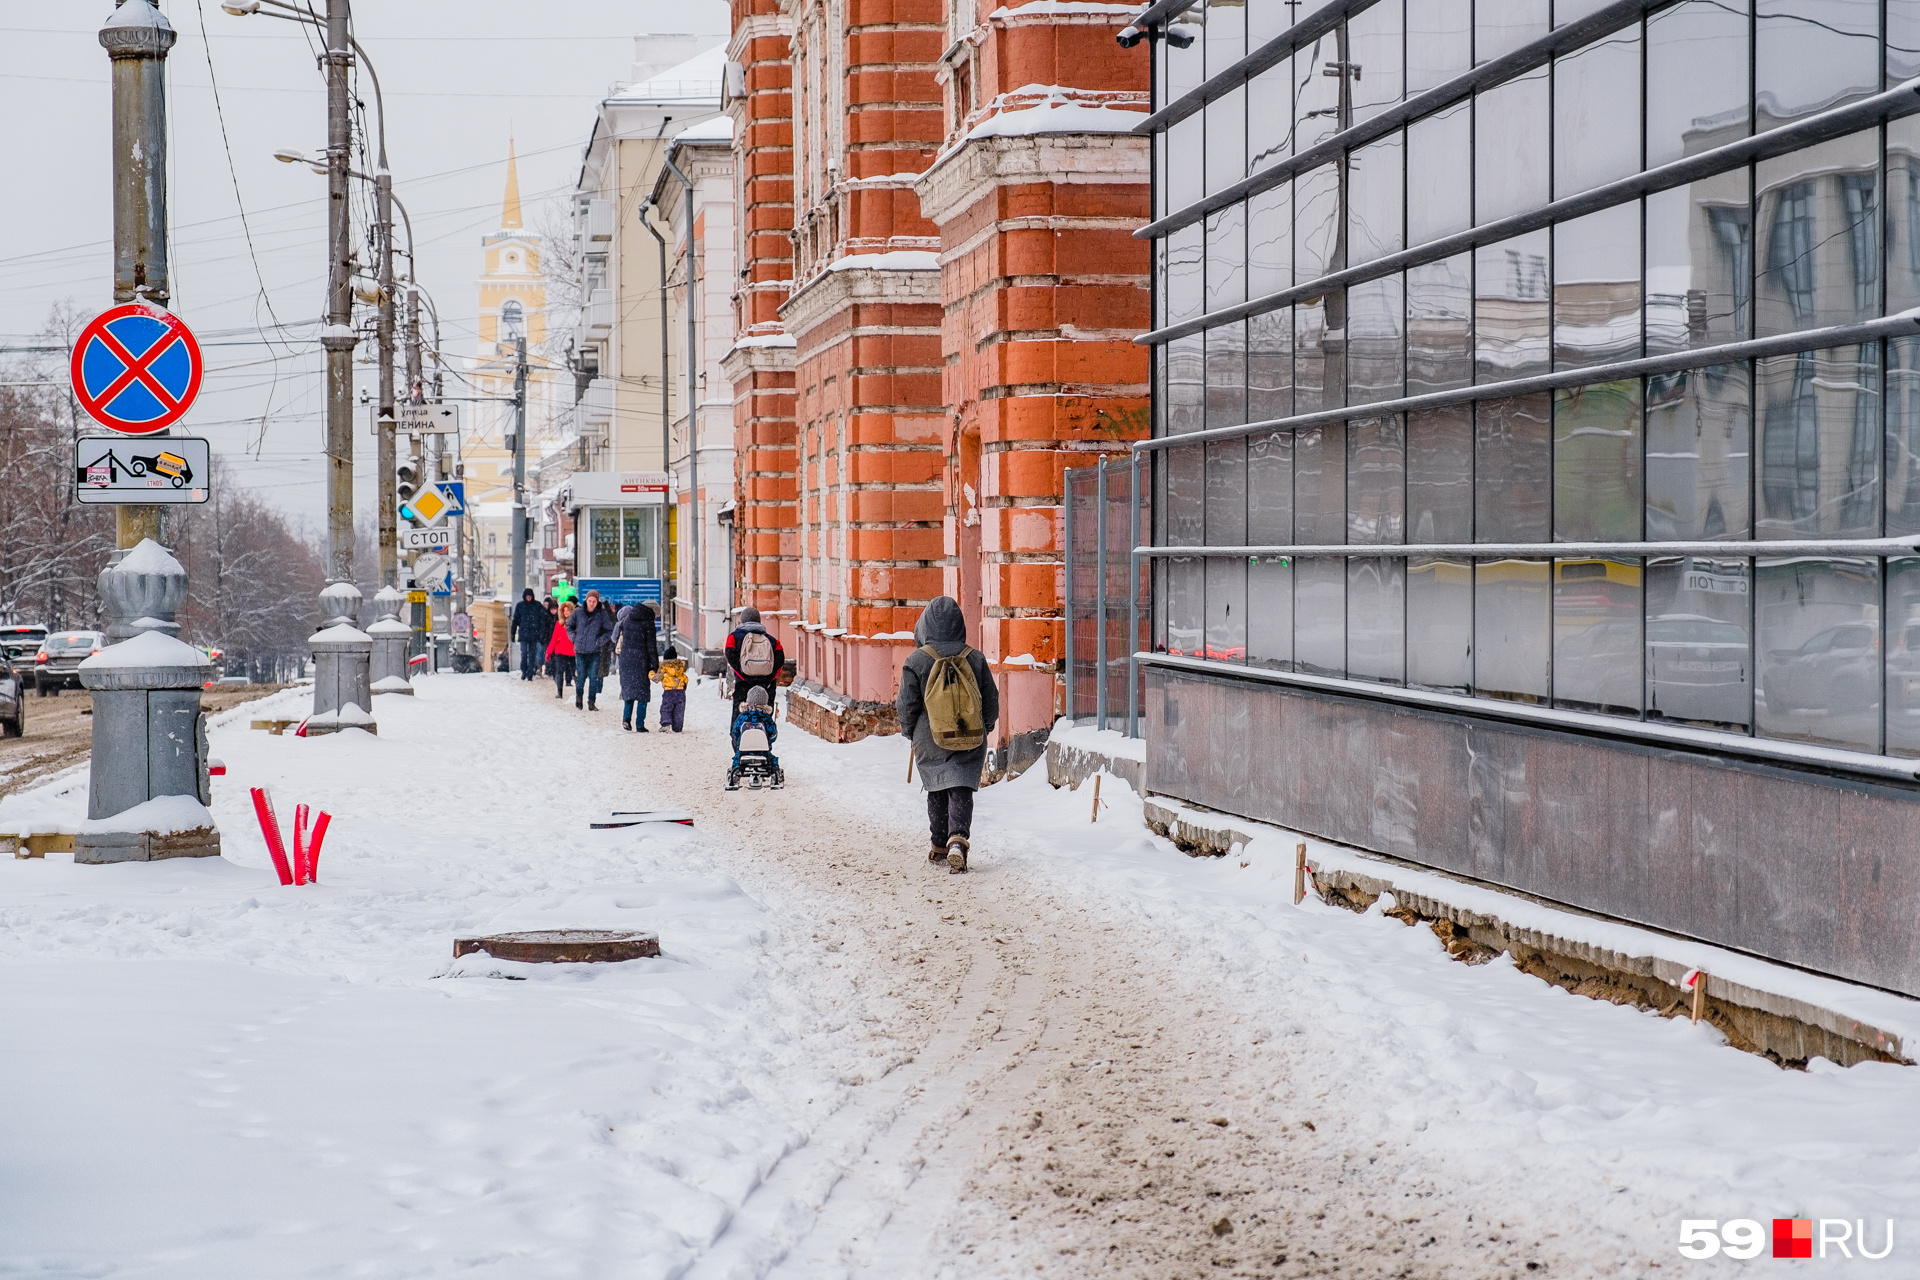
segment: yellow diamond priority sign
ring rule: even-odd
[[[430,524],[436,521],[450,508],[435,486],[425,486],[414,498],[410,504],[414,513],[421,519]]]

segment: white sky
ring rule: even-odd
[[[164,0],[162,7],[181,37],[169,56],[174,308],[207,343],[209,373],[196,406],[176,431],[208,437],[245,482],[318,529],[322,519],[323,354],[311,339],[286,345],[259,344],[256,326],[271,324],[259,280],[283,324],[314,320],[325,306],[324,177],[271,158],[277,148],[321,149],[325,141],[325,91],[302,25],[261,16],[233,18],[214,0]],[[536,6],[521,0],[362,0],[355,8],[355,32],[381,76],[388,112],[388,147],[396,194],[412,214],[421,278],[439,306],[446,349],[472,353],[481,236],[497,227],[509,131],[517,137],[520,185],[530,225],[543,201],[570,190],[599,98],[631,71],[634,35],[646,31],[726,30],[726,6],[718,0],[572,0]],[[7,122],[0,163],[0,347],[21,345],[63,298],[92,313],[112,303],[108,60],[95,35],[112,4],[0,0],[0,120]],[[358,512],[371,511],[372,439],[356,419]],[[232,156],[231,174],[209,78],[209,52]],[[237,210],[235,180],[253,232],[251,255]],[[362,387],[374,390],[374,368],[358,365]]]

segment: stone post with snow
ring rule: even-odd
[[[408,663],[412,629],[410,624],[399,619],[399,613],[407,604],[407,594],[388,584],[373,598],[380,617],[366,629],[372,644],[370,669],[371,693],[375,695],[386,693],[410,695],[414,692],[410,684]]]
[[[309,638],[315,662],[314,705],[305,729],[309,736],[353,728],[377,732],[371,708],[370,665],[374,640],[355,625],[363,594],[351,582],[339,581],[328,585],[320,595],[325,620],[320,631]]]
[[[174,617],[186,591],[186,573],[175,557],[148,538],[101,572],[97,583],[110,618],[106,636],[114,643],[82,662],[79,677],[92,696],[92,748],[88,819],[74,839],[76,863],[105,863],[220,854],[219,836],[206,805],[210,798],[201,689],[213,672],[209,658],[199,650],[176,639]]]

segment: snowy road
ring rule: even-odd
[[[551,685],[484,677],[427,679],[416,699],[380,698],[380,738],[300,740],[220,728],[214,744],[233,772],[215,791],[228,856],[218,862],[89,869],[54,860],[0,863],[0,1275],[754,1277],[1732,1275],[1741,1264],[1683,1262],[1672,1249],[1680,1218],[1912,1217],[1920,1196],[1920,1093],[1913,1070],[1879,1066],[1791,1073],[1721,1046],[1712,1030],[1577,999],[1511,969],[1455,965],[1428,931],[1288,900],[1290,855],[1256,845],[1236,861],[1190,861],[1146,834],[1124,789],[1092,827],[1085,794],[1053,793],[1036,774],[981,793],[974,873],[958,878],[926,865],[921,805],[897,738],[833,748],[787,729],[785,792],[723,794],[724,707],[709,684],[693,690],[686,736],[621,734],[616,702],[591,717],[553,699]],[[648,927],[662,933],[662,959],[581,970],[448,959],[455,933],[562,925]],[[338,814],[313,891],[275,886],[244,795],[261,782]],[[698,828],[588,832],[605,811],[672,804],[695,810]],[[0,817],[71,817],[84,804],[84,783],[0,799]]]

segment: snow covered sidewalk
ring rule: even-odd
[[[898,738],[831,747],[783,725],[787,791],[723,794],[725,703],[696,685],[684,737],[621,734],[615,702],[593,716],[553,700],[550,685],[489,676],[424,679],[416,699],[379,698],[380,735],[300,739],[216,728],[223,860],[85,868],[58,858],[0,863],[0,1274],[193,1277],[368,1276],[898,1277],[1271,1275],[1457,1276],[1734,1274],[1737,1262],[1686,1263],[1674,1250],[1681,1218],[1896,1217],[1896,1259],[1861,1274],[1899,1274],[1920,1196],[1920,1072],[1893,1066],[1787,1072],[1721,1045],[1711,1029],[1575,998],[1500,963],[1459,966],[1428,931],[1291,900],[1291,855],[1258,847],[1230,860],[1190,860],[1141,829],[1138,800],[1108,780],[1100,824],[1087,823],[1088,793],[1053,792],[1039,770],[980,795],[974,873],[956,878],[925,863],[923,809]],[[665,955],[616,966],[520,966],[449,958],[456,934],[567,925],[657,929]],[[264,782],[287,818],[298,800],[335,813],[316,889],[277,886],[245,793]],[[0,801],[0,819],[76,820],[85,777]],[[609,809],[689,807],[698,826],[588,832]]]

